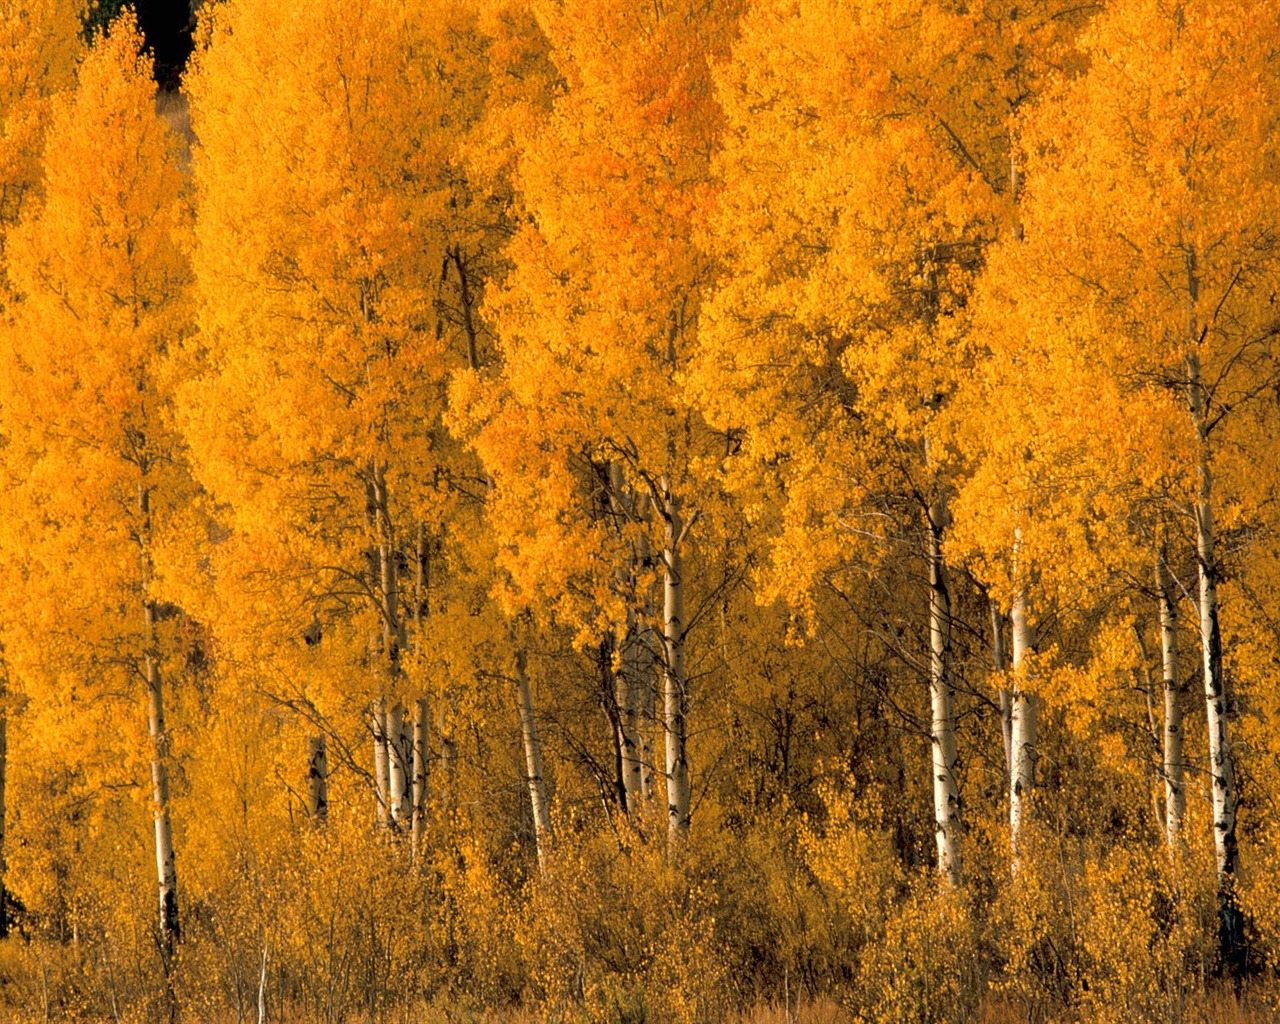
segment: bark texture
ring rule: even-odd
[[[665,538],[662,556],[664,565],[664,607],[663,612],[664,638],[664,714],[669,840],[674,846],[688,833],[691,798],[687,745],[687,680],[685,668],[685,618],[682,556],[680,550],[686,525],[681,513],[679,502],[664,479],[662,483],[663,513],[665,521]]]
[[[942,536],[947,524],[946,502],[940,498],[929,508],[926,538],[930,583],[929,616],[930,620],[931,765],[938,864],[939,873],[953,886],[960,885],[962,828],[959,791],[955,773],[957,760],[952,662],[952,600],[947,570],[941,547]]]
[[[1021,843],[1030,814],[1038,752],[1038,699],[1031,689],[1026,659],[1033,647],[1034,639],[1028,616],[1027,584],[1024,580],[1018,586],[1013,599],[1011,613],[1012,665],[1014,681],[1011,697],[1011,733],[1012,765],[1010,795],[1010,817],[1012,862],[1016,872],[1019,863]]]
[[[552,832],[543,769],[541,750],[527,670],[527,659],[524,651],[519,651],[516,657],[516,677],[517,699],[525,757],[527,779],[534,825],[537,854],[540,868],[545,868]]]
[[[328,776],[326,742],[323,734],[310,737],[309,745],[308,770],[308,814],[313,821],[323,824],[327,819],[328,807],[327,780]]]

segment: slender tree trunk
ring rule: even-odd
[[[386,699],[382,697],[373,704],[371,711],[371,728],[374,751],[376,810],[376,820],[379,825],[388,826],[390,822],[391,793],[390,784],[390,764],[387,722]]]
[[[685,525],[678,502],[664,477],[662,483],[663,513],[665,521],[664,564],[664,713],[669,840],[674,848],[688,832],[691,798],[687,748],[687,682],[684,663],[685,621],[682,559],[680,551]]]
[[[411,836],[411,858],[416,863],[420,854],[425,828],[425,816],[428,791],[428,739],[429,705],[428,699],[424,697],[415,702],[412,741],[412,762],[413,770]]]
[[[159,897],[162,956],[167,976],[181,932],[177,893],[176,863],[171,827],[168,770],[169,745],[164,715],[162,682],[159,665],[159,646],[155,605],[148,594],[152,575],[151,550],[152,523],[149,490],[146,483],[147,468],[141,464],[142,477],[138,486],[138,498],[141,578],[145,629],[144,672],[147,693],[149,734],[152,742],[151,764],[156,861]],[[172,1014],[172,989],[169,989]]]
[[[944,499],[938,498],[929,509],[926,537],[930,579],[930,637],[931,755],[938,870],[952,887],[959,886],[961,878],[961,861],[960,850],[962,831],[959,790],[955,774],[957,759],[954,705],[954,685],[952,672],[951,595],[946,567],[941,548],[941,540],[948,518]]]
[[[614,702],[618,712],[617,728],[620,757],[620,775],[626,810],[629,816],[635,816],[642,798],[641,738],[640,734],[641,640],[637,607],[641,598],[639,592],[638,552],[632,550],[628,564],[619,568],[618,581],[623,591],[629,597],[619,671],[614,674],[615,693]],[[609,467],[610,487],[615,516],[620,528],[635,519],[634,502],[628,494],[621,464],[615,461]]]
[[[406,827],[409,823],[412,811],[411,796],[412,768],[411,736],[406,729],[404,706],[397,702],[387,715],[387,743],[389,764],[390,815],[393,824],[397,829]]]
[[[1167,565],[1167,553],[1163,546],[1156,557],[1156,577],[1160,615],[1164,708],[1163,745],[1163,775],[1165,791],[1165,810],[1164,819],[1167,843],[1172,850],[1180,844],[1185,805],[1185,782],[1183,744],[1182,682],[1179,663],[1177,628],[1177,602]]]
[[[1197,348],[1200,342],[1196,311],[1199,289],[1197,258],[1193,249],[1187,257],[1188,305],[1188,348],[1186,359],[1188,402],[1198,445],[1198,490],[1195,508],[1196,541],[1199,583],[1199,606],[1204,685],[1209,745],[1215,849],[1220,886],[1226,891],[1232,888],[1238,864],[1235,773],[1228,732],[1228,695],[1224,673],[1217,590],[1219,567],[1216,557],[1212,475],[1207,398]]]
[[[326,742],[324,734],[311,736],[309,743],[308,774],[308,812],[311,819],[319,825],[327,821],[328,802],[327,781],[328,776]]]
[[[156,860],[159,891],[160,926],[166,963],[170,962],[181,933],[178,908],[176,866],[171,827],[168,773],[168,739],[164,716],[162,686],[155,646],[155,614],[153,602],[147,601],[146,606],[146,620],[149,638],[149,649],[144,657],[148,704],[149,730],[153,745],[152,772]]]
[[[1014,687],[1011,696],[1011,742],[1013,757],[1010,797],[1010,815],[1012,862],[1015,873],[1020,863],[1020,848],[1030,813],[1036,764],[1038,760],[1038,699],[1030,688],[1026,660],[1033,646],[1033,633],[1028,620],[1026,568],[1019,564],[1014,569],[1022,577],[1015,590],[1011,612],[1011,623]],[[1020,563],[1022,559],[1015,557],[1015,561]]]
[[[551,836],[551,826],[544,777],[541,751],[528,676],[526,654],[522,649],[516,656],[517,701],[521,725],[528,785],[534,824],[537,855],[540,868],[545,868]]]
[[[1007,666],[1003,635],[1003,617],[995,600],[988,599],[989,611],[992,633],[992,653],[994,669],[1000,681],[998,692],[998,705],[1000,717],[1005,769],[1004,777],[1006,786],[1011,788],[1013,767],[1012,722],[1012,701],[1011,692],[1005,682]]]
[[[1199,613],[1212,795],[1214,840],[1219,889],[1219,951],[1224,967],[1237,976],[1245,965],[1244,918],[1236,900],[1235,881],[1239,858],[1236,831],[1237,794],[1233,759],[1229,736],[1229,696],[1224,669],[1217,591],[1220,569],[1216,553],[1208,394],[1202,378],[1198,349],[1201,340],[1196,311],[1199,289],[1197,256],[1193,248],[1187,255],[1188,309],[1188,348],[1185,361],[1189,407],[1198,447],[1198,492],[1194,510],[1199,584]]]
[[[1193,351],[1188,357],[1188,375],[1191,382],[1193,413],[1200,439],[1199,486],[1195,512],[1199,583],[1200,626],[1209,746],[1215,849],[1219,879],[1225,884],[1231,881],[1238,867],[1238,850],[1236,838],[1236,792],[1233,761],[1228,734],[1228,697],[1224,675],[1217,592],[1218,566],[1216,562],[1212,478],[1198,357]]]

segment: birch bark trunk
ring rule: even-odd
[[[1020,862],[1020,849],[1030,814],[1036,764],[1038,760],[1038,699],[1030,689],[1026,659],[1034,644],[1033,632],[1028,619],[1026,579],[1021,578],[1015,591],[1011,611],[1012,666],[1014,686],[1011,696],[1011,743],[1013,759],[1010,794],[1010,815],[1012,866],[1016,873]],[[1015,572],[1022,576],[1026,570],[1020,565],[1015,565]],[[1015,562],[1021,561],[1015,554]]]
[[[1171,849],[1176,849],[1180,842],[1185,806],[1185,780],[1183,746],[1182,682],[1179,663],[1177,628],[1177,602],[1167,564],[1167,552],[1163,544],[1156,557],[1156,578],[1160,615],[1164,708],[1163,741],[1163,774],[1165,790],[1165,823],[1166,841]]]
[[[308,813],[311,819],[319,825],[327,821],[328,800],[327,789],[327,756],[325,736],[322,734],[311,737],[309,743],[308,774]]]
[[[938,870],[952,887],[959,886],[961,878],[960,848],[962,831],[959,793],[955,773],[957,758],[954,706],[954,685],[952,672],[951,595],[947,571],[941,548],[941,541],[948,519],[945,500],[939,496],[929,508],[926,538],[930,580],[930,634],[931,762],[938,864]]]
[[[1187,357],[1192,409],[1200,445],[1198,473],[1199,483],[1195,512],[1199,586],[1199,613],[1212,789],[1213,825],[1217,869],[1220,882],[1229,885],[1238,867],[1238,849],[1236,837],[1236,792],[1234,766],[1228,731],[1228,698],[1224,675],[1217,591],[1219,568],[1216,561],[1212,479],[1205,408],[1198,356],[1193,351]]]
[[[687,683],[684,660],[685,628],[683,569],[680,548],[686,526],[680,510],[680,502],[671,492],[668,480],[664,477],[661,484],[665,530],[663,557],[664,569],[664,690],[663,694],[669,841],[674,849],[688,833],[691,798],[687,750]]]
[[[144,657],[148,705],[149,730],[153,746],[152,763],[155,845],[160,911],[160,928],[166,965],[170,961],[181,935],[177,897],[176,863],[172,837],[168,772],[168,739],[164,716],[162,685],[156,652],[155,619],[154,604],[149,601],[144,605],[148,637],[148,650]]]
[[[160,916],[161,951],[167,976],[181,933],[177,892],[176,862],[172,836],[168,771],[169,746],[164,714],[162,682],[159,666],[159,644],[155,603],[148,595],[152,573],[150,550],[152,527],[150,492],[145,482],[148,471],[144,462],[140,467],[143,477],[138,486],[140,561],[145,634],[143,660],[148,707],[148,724],[152,747],[151,769],[152,779],[155,846]]]
[[[1228,732],[1228,695],[1224,673],[1217,589],[1220,568],[1216,559],[1208,398],[1197,350],[1200,340],[1196,311],[1199,288],[1197,258],[1193,249],[1187,257],[1188,303],[1188,349],[1185,360],[1189,407],[1198,446],[1198,487],[1195,516],[1199,588],[1199,609],[1204,689],[1209,745],[1215,851],[1220,888],[1229,899],[1238,865],[1238,849],[1236,835],[1236,791],[1234,767]]]
[[[388,826],[390,822],[390,773],[386,702],[385,698],[381,698],[372,705],[370,717],[374,751],[376,811],[376,822],[381,826]]]
[[[551,835],[551,826],[543,772],[542,756],[527,671],[527,659],[524,651],[518,651],[516,657],[517,702],[521,726],[526,766],[526,775],[534,824],[537,856],[540,869],[545,869]]]
[[[397,702],[387,715],[387,743],[389,766],[390,812],[391,823],[398,829],[405,828],[409,823],[412,811],[411,798],[412,765],[411,738],[406,731],[405,708]]]

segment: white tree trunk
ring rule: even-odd
[[[387,744],[389,763],[390,814],[393,825],[398,829],[408,827],[412,812],[411,794],[412,774],[412,738],[406,727],[404,706],[397,702],[387,715]]]
[[[1183,747],[1182,683],[1179,664],[1177,629],[1177,603],[1166,561],[1166,553],[1163,548],[1157,553],[1156,576],[1160,614],[1164,707],[1163,744],[1163,776],[1165,788],[1165,822],[1166,840],[1171,849],[1179,846],[1185,807],[1185,781]]]
[[[386,826],[390,823],[390,763],[387,725],[386,698],[380,698],[371,707],[371,728],[374,752],[376,811],[376,820],[379,825]]]
[[[542,756],[527,671],[527,659],[524,651],[518,651],[516,657],[516,671],[517,701],[522,733],[526,767],[526,775],[534,824],[537,855],[540,868],[545,868],[551,837],[551,825],[543,771]]]
[[[169,786],[167,769],[168,753],[168,740],[164,716],[162,688],[156,654],[150,649],[144,657],[148,704],[149,730],[153,745],[151,769],[152,773],[155,846],[160,912],[160,929],[166,963],[171,958],[180,936],[175,855],[171,828]],[[148,601],[146,608],[148,629],[154,645],[154,606]]]
[[[147,469],[141,465],[142,475],[138,487],[138,506],[141,544],[140,561],[145,631],[145,647],[143,661],[148,707],[148,724],[152,747],[151,764],[156,863],[159,895],[161,948],[166,977],[181,933],[177,893],[176,865],[171,826],[168,772],[169,742],[165,723],[155,604],[148,596],[152,573],[150,545],[152,528],[150,492],[146,483]]]
[[[1013,755],[1010,795],[1010,816],[1012,863],[1016,872],[1020,859],[1020,846],[1030,814],[1036,764],[1038,760],[1038,700],[1029,686],[1030,682],[1026,659],[1035,642],[1028,618],[1026,576],[1016,584],[1011,612],[1012,664],[1014,685],[1011,697],[1011,743]],[[1025,567],[1017,565],[1015,571],[1025,575]]]
[[[326,742],[324,734],[311,736],[309,743],[308,774],[308,814],[315,823],[324,823],[327,819],[328,802],[327,783],[328,776]]]
[[[425,831],[426,804],[428,793],[428,736],[429,708],[428,699],[424,697],[415,702],[412,743],[413,782],[412,787],[411,858],[416,863],[419,856]]]
[[[663,555],[664,575],[663,649],[664,653],[664,728],[669,841],[675,847],[688,832],[691,796],[687,749],[687,683],[684,660],[685,628],[683,573],[680,547],[685,527],[678,502],[664,477],[662,482],[663,512],[665,523],[665,535]]]
[[[1199,612],[1210,763],[1215,851],[1220,882],[1228,886],[1238,867],[1238,850],[1236,836],[1236,791],[1233,760],[1228,733],[1228,697],[1224,675],[1217,592],[1218,566],[1216,561],[1212,479],[1208,431],[1198,355],[1193,351],[1186,356],[1191,410],[1199,442],[1199,484],[1195,513],[1199,584]]]
[[[926,539],[930,578],[930,632],[931,760],[938,866],[938,870],[951,886],[959,886],[961,878],[960,848],[962,832],[959,791],[955,773],[957,758],[952,667],[951,613],[951,595],[946,567],[941,548],[941,537],[948,520],[944,499],[938,498],[929,509]]]

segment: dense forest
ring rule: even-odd
[[[67,0],[0,0],[0,1018],[32,1021],[241,1022],[1119,1022],[1266,1020],[1280,1003],[1280,10],[1266,0],[207,0],[185,71],[156,69],[133,12]]]

